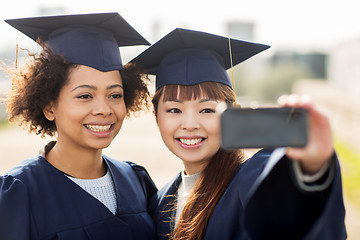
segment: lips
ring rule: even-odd
[[[85,127],[94,132],[104,132],[109,131],[112,125],[111,124],[109,125],[94,125],[86,124]]]

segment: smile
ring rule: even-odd
[[[179,141],[183,144],[191,146],[194,145],[198,144],[204,139],[200,138],[188,139],[183,138],[179,138]]]
[[[111,127],[111,125],[87,125],[89,124],[85,125],[85,127],[94,132],[103,132],[108,131]]]

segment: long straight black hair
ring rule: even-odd
[[[244,154],[241,150],[227,151],[220,148],[217,152],[211,159],[209,163],[205,168],[197,181],[195,186],[185,205],[176,228],[169,234],[169,239],[184,240],[194,239],[198,240],[202,239],[206,231],[208,221],[215,207],[228,186],[236,170],[244,159]],[[164,86],[157,91],[153,97],[152,101],[154,106],[154,114],[157,115],[158,104],[162,96],[162,101],[169,101],[180,100],[184,101],[206,97],[213,99],[225,101],[228,104],[232,105],[236,103],[235,93],[231,88],[223,84],[214,82],[204,82],[192,86],[174,85],[168,85]],[[174,206],[175,203],[170,203]]]

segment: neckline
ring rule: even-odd
[[[186,175],[184,169],[181,173],[182,184],[184,188],[185,192],[189,192],[192,191],[192,190],[195,185],[197,180],[201,174],[201,172],[196,173],[191,175]]]

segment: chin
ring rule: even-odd
[[[192,163],[201,163],[205,162],[205,159],[193,158],[182,157],[178,156],[181,160],[182,159],[183,162]]]
[[[88,145],[91,147],[91,148],[99,150],[104,149],[110,146],[111,142],[99,142],[97,143]]]

